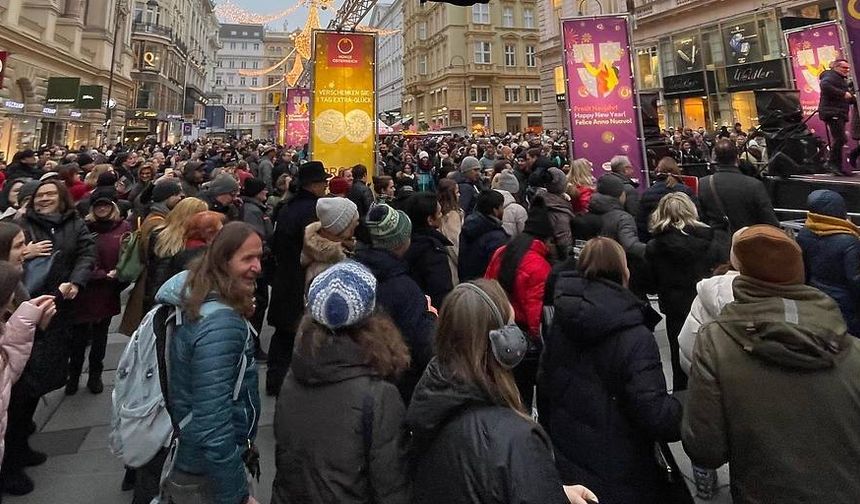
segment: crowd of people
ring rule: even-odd
[[[0,482],[3,494],[24,495],[35,488],[25,469],[45,462],[46,455],[29,447],[38,398],[58,388],[77,394],[89,345],[87,391],[100,395],[106,342],[112,317],[122,314],[121,332],[132,335],[155,307],[171,306],[181,315],[166,349],[165,396],[179,446],[172,454],[165,444],[148,463],[128,468],[123,485],[142,504],[160,495],[167,502],[254,503],[253,482],[259,475],[259,450],[275,450],[273,503],[443,502],[628,503],[687,502],[667,445],[681,440],[695,467],[696,494],[714,496],[717,467],[729,463],[734,502],[857,502],[860,446],[854,427],[860,418],[860,285],[860,229],[849,220],[843,197],[826,189],[810,193],[807,224],[796,240],[783,233],[762,182],[740,171],[739,130],[710,140],[701,134],[672,132],[682,155],[660,160],[650,186],[627,157],[618,154],[603,167],[570,156],[565,132],[487,137],[388,137],[380,141],[376,166],[326,167],[303,150],[239,140],[72,151],[58,148],[19,152],[0,175],[0,294],[10,317],[0,332],[0,409],[8,410]],[[260,413],[257,362],[266,362],[264,392],[277,398],[274,447],[254,445]],[[713,162],[713,174],[699,180],[697,190],[684,184],[681,167],[693,157]],[[654,333],[664,317],[671,358],[671,380],[667,383]],[[275,331],[266,349],[258,336],[267,322]],[[124,308],[119,295],[131,288]]]

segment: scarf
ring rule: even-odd
[[[849,220],[810,212],[808,212],[805,227],[815,234],[821,236],[826,236],[838,234],[848,234],[860,238],[860,228]]]

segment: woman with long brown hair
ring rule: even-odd
[[[563,271],[558,276],[553,294],[554,315],[550,329],[545,336],[538,384],[540,421],[547,428],[555,448],[556,463],[563,481],[581,482],[596,491],[603,501],[621,504],[652,504],[667,502],[655,459],[654,442],[671,442],[680,440],[681,404],[667,392],[658,348],[652,331],[661,318],[651,306],[628,290],[630,276],[624,251],[620,244],[607,237],[598,237],[588,241],[582,251],[575,271]]]
[[[403,423],[405,409],[397,388],[389,379],[395,378],[410,365],[409,351],[393,320],[375,309],[376,279],[368,268],[352,261],[342,261],[326,270],[314,279],[309,288],[307,311],[299,327],[291,369],[278,398],[274,425],[276,441],[276,474],[273,490],[272,504],[299,502],[307,504],[354,504],[382,501],[376,496],[386,496],[384,502],[395,504],[410,502]]]
[[[503,289],[496,281],[483,279],[458,285],[448,294],[440,310],[438,330],[435,342],[437,356],[429,364],[416,388],[405,419],[413,434],[413,502],[420,504],[481,502],[487,504],[585,504],[587,499],[597,500],[595,495],[582,486],[563,487],[552,461],[552,449],[548,435],[526,414],[511,371],[523,357],[528,346],[526,336],[514,323],[514,312]]]
[[[445,178],[440,180],[438,185],[437,196],[441,209],[442,215],[439,230],[452,244],[452,246],[446,247],[452,276],[453,285],[459,284],[458,267],[459,240],[465,215],[459,205],[459,185],[452,179]]]

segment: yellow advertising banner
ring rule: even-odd
[[[375,35],[367,33],[342,33],[326,31],[315,31],[313,44],[310,143],[311,159],[322,162],[330,173],[336,174],[341,168],[362,164],[367,167],[369,176],[375,175],[375,141],[376,133],[375,106]]]
[[[277,108],[277,144],[282,146],[286,146],[286,129],[287,119],[286,108],[286,104],[279,104]]]

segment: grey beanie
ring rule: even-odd
[[[459,168],[459,173],[466,173],[472,170],[480,170],[481,166],[480,161],[475,157],[471,156],[467,156],[462,159]]]
[[[567,180],[563,171],[557,168],[553,167],[548,169],[548,172],[551,177],[551,181],[547,185],[548,192],[559,195],[563,194],[567,186]]]
[[[316,210],[317,216],[323,229],[336,235],[343,233],[355,219],[359,216],[357,207],[355,203],[348,199],[343,197],[327,197],[318,199],[316,205]]]
[[[520,189],[519,181],[514,174],[509,171],[503,171],[496,175],[496,189],[506,191],[512,194],[519,193]]]
[[[239,191],[239,184],[233,176],[227,174],[223,174],[213,179],[208,185],[207,189],[208,193],[217,196],[223,194],[231,194]]]

